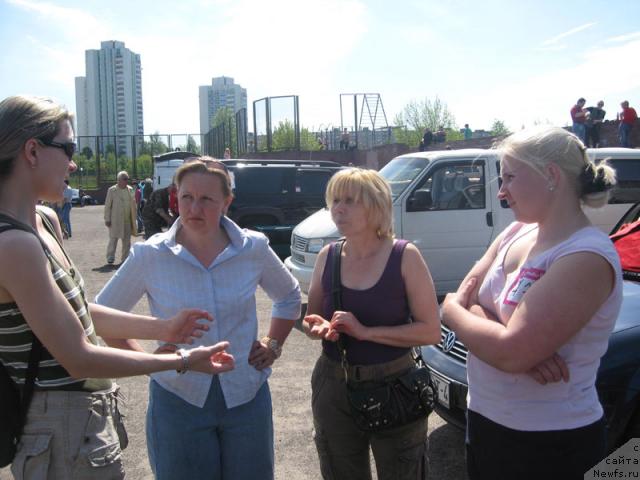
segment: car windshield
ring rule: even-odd
[[[394,159],[382,168],[379,173],[387,180],[390,185],[392,193],[392,198],[395,200],[414,180],[425,168],[428,164],[429,160],[424,158],[410,157],[399,157]]]

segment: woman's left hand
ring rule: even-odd
[[[271,366],[275,362],[276,358],[275,352],[259,341],[257,339],[253,344],[250,353],[248,361],[253,367],[260,371]]]
[[[208,312],[198,309],[182,309],[176,316],[164,321],[164,333],[160,339],[166,342],[178,344],[192,344],[195,339],[203,336],[204,331],[209,330],[209,325],[198,321],[203,319],[209,322],[213,321],[213,317]]]
[[[331,328],[340,333],[344,333],[353,337],[359,340],[366,340],[366,337],[368,329],[358,321],[358,320],[351,312],[339,311],[335,311],[330,322]]]
[[[456,306],[460,306],[465,309],[469,309],[470,298],[477,281],[476,278],[470,278],[465,284],[461,285],[456,292],[447,294],[441,306],[441,313],[443,324],[450,326],[451,314],[451,307],[455,308]]]

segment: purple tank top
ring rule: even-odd
[[[356,290],[341,286],[342,310],[351,312],[364,326],[393,326],[405,324],[410,322],[410,311],[403,278],[401,272],[401,261],[403,252],[408,242],[404,240],[396,240],[382,275],[377,283],[371,288],[364,290]],[[349,364],[356,365],[367,365],[383,363],[399,358],[410,350],[406,347],[396,347],[373,342],[361,341],[347,335],[341,334],[346,341],[347,357]],[[323,318],[330,320],[334,312],[333,298],[331,294],[331,289],[333,265],[333,258],[336,248],[335,242],[329,250],[322,277],[323,296],[322,301]],[[335,343],[323,340],[323,352],[333,360],[340,361],[340,356]]]

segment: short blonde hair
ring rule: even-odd
[[[330,180],[327,186],[325,198],[328,207],[331,208],[335,199],[343,199],[347,197],[352,197],[354,201],[363,205],[367,215],[367,223],[374,229],[379,238],[394,238],[391,189],[385,179],[376,171],[357,168],[349,168],[337,172]]]
[[[221,184],[223,195],[226,197],[232,196],[232,193],[229,176],[226,171],[219,167],[212,164],[217,161],[210,157],[191,157],[181,166],[176,171],[174,178],[174,182],[179,189],[185,176],[192,173],[205,174],[213,176],[219,179]]]
[[[606,161],[602,161],[597,165],[588,157],[585,146],[577,136],[562,128],[545,126],[520,131],[511,135],[501,142],[498,146],[502,156],[507,156],[526,163],[542,174],[545,166],[553,162],[563,170],[573,185],[577,196],[589,207],[598,208],[606,204],[609,197],[609,191],[616,183],[615,170],[608,165]]]

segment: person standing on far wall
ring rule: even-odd
[[[571,108],[570,112],[572,120],[572,130],[575,135],[585,144],[585,138],[586,130],[585,123],[587,119],[588,115],[587,111],[584,108],[586,101],[584,98],[579,98],[576,104]]]
[[[464,139],[467,140],[472,138],[472,130],[470,129],[468,124],[465,124],[463,129]]]
[[[109,242],[107,247],[106,258],[108,264],[113,264],[115,260],[115,253],[117,246],[118,239],[122,240],[121,262],[125,261],[129,253],[131,242],[131,236],[137,234],[136,224],[137,216],[135,199],[133,189],[128,184],[129,177],[127,171],[120,171],[117,176],[117,184],[109,188],[106,197],[104,211],[104,218],[105,224],[109,230]]]
[[[629,106],[629,102],[624,100],[621,104],[622,110],[619,114],[619,118],[620,122],[619,127],[619,138],[622,147],[628,148],[632,148],[630,140],[630,134],[633,127],[638,118],[635,109]]]
[[[586,110],[589,114],[586,124],[585,146],[596,148],[600,146],[600,131],[602,123],[607,112],[603,110],[604,103],[602,100],[598,102],[597,107],[588,107]]]
[[[344,128],[341,137],[339,145],[341,150],[347,150],[349,149],[350,139],[350,135],[347,129],[348,128]]]

